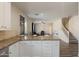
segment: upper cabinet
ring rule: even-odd
[[[11,23],[10,25],[11,21],[11,3],[7,2],[0,2],[0,30],[10,30],[11,26]]]

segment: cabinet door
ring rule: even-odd
[[[32,41],[32,56],[35,57],[41,57],[42,55],[42,49],[41,44],[42,46],[41,41]]]
[[[18,42],[14,44],[9,47],[9,57],[19,57],[19,42]]]
[[[19,52],[20,56],[21,57],[35,57],[39,56],[39,58],[42,54],[41,53],[41,41],[21,41],[19,45],[20,49],[19,48],[20,54]]]
[[[20,49],[19,50],[20,57],[31,57],[32,55],[32,46],[31,41],[21,41],[19,45]]]
[[[53,45],[52,43],[52,49],[51,47],[52,51],[52,54],[50,54],[54,57],[59,57],[60,55],[60,41],[52,41]]]
[[[58,57],[59,55],[59,41],[42,41],[42,53],[43,55],[41,56],[46,57]]]
[[[52,44],[54,44],[50,41],[42,41],[42,56],[45,57],[51,57],[52,55]]]

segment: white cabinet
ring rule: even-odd
[[[60,50],[60,41],[21,41],[17,43],[12,45],[13,46],[10,46],[9,50],[11,54],[9,54],[9,56],[13,56],[17,57],[15,56],[24,57],[59,57],[60,53],[59,54]]]
[[[21,41],[19,45],[20,49],[19,50],[20,55],[18,56],[23,57],[38,57],[39,56],[40,58],[41,54],[41,41]]]
[[[19,48],[20,46],[20,56],[22,57],[26,56],[24,57],[59,57],[60,53],[59,54],[60,50],[60,42],[58,41],[21,41],[20,44]]]
[[[11,26],[10,22],[11,24],[11,3],[7,2],[0,2],[0,30],[9,30]]]
[[[39,41],[32,41],[32,57],[41,57],[42,55],[42,44],[41,43],[43,42]]]
[[[42,44],[42,56],[45,57],[51,57],[53,55],[51,55],[53,52],[52,48],[53,46],[52,47],[53,42],[51,45],[51,42],[47,41],[43,41]]]
[[[32,55],[32,46],[31,41],[20,41],[19,48],[19,56],[22,57],[31,57]]]
[[[46,57],[57,57],[61,54],[59,54],[60,50],[60,46],[59,48],[60,44],[59,41],[42,41],[42,51],[43,55],[41,56]]]
[[[19,50],[20,52],[19,47],[19,42],[18,42],[14,44],[9,47],[9,57],[19,57]]]

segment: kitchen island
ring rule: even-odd
[[[19,35],[14,37],[1,42],[0,45],[0,49],[5,49],[3,48],[9,47],[9,55],[8,53],[9,57],[55,57],[60,55],[60,39],[56,37],[50,36],[45,35],[47,36],[37,36],[27,35],[29,36],[25,35],[23,36]]]

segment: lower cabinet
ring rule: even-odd
[[[42,44],[42,53],[43,55],[41,56],[46,57],[59,57],[60,53],[59,54],[60,50],[60,46],[59,48],[60,44],[59,41],[43,41]]]
[[[14,44],[10,46],[9,47],[9,57],[19,57],[19,42],[18,42]]]
[[[42,55],[42,42],[40,41],[32,41],[32,57],[41,57]]]
[[[19,57],[31,57],[32,55],[32,46],[31,41],[20,41],[19,44],[20,42],[19,47]]]
[[[8,47],[5,48],[1,49],[0,50],[0,57],[8,57],[9,55],[8,51]]]
[[[60,52],[59,54],[60,50],[59,47],[60,49],[59,45],[60,47],[59,43],[60,45],[59,41],[21,41],[17,43],[11,46],[10,45],[9,52],[10,52],[9,56],[13,57],[11,56],[18,57],[59,57]]]

